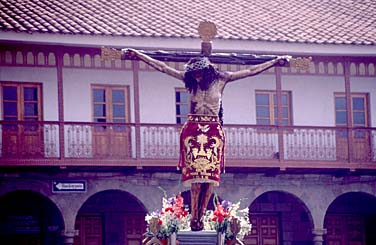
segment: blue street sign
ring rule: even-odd
[[[52,186],[52,192],[86,192],[86,181],[68,181],[62,180],[64,181],[53,181]]]

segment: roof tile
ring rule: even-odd
[[[66,0],[0,0],[0,31],[35,32],[44,32],[83,35],[104,35],[150,37],[176,37],[181,38],[198,37],[197,28],[199,22],[205,20],[213,21],[218,27],[218,38],[229,39],[258,40],[263,41],[332,44],[376,45],[376,1],[372,0],[353,1],[345,0],[332,1],[328,0],[236,0],[225,0],[221,1],[203,0],[198,1],[166,0],[153,1],[149,0],[92,0],[88,1]]]

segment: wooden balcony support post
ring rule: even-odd
[[[281,67],[275,67],[276,83],[276,95],[277,99],[278,117],[277,121],[278,139],[279,159],[280,162],[284,160],[284,155],[283,134],[283,125],[282,120],[283,116],[282,111],[282,77],[281,73],[282,73]],[[283,170],[284,170],[284,166],[282,165],[279,167]]]
[[[59,155],[60,159],[64,159],[65,158],[64,143],[65,142],[64,135],[64,109],[63,88],[63,70],[62,72],[63,66],[63,54],[61,51],[57,51],[56,54],[56,62],[57,76],[58,108],[58,118],[59,124],[58,122],[59,128]]]
[[[140,164],[141,162],[141,141],[140,118],[140,114],[139,87],[139,61],[133,59],[132,64],[133,75],[134,95],[134,99],[135,119],[135,132],[136,152],[136,159]],[[140,167],[142,166],[137,166]]]
[[[345,88],[346,106],[347,126],[348,153],[348,162],[352,162],[353,158],[353,136],[352,138],[353,132],[352,127],[353,123],[352,122],[353,118],[352,120],[351,95],[350,72],[350,62],[347,60],[344,64],[344,70]]]

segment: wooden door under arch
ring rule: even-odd
[[[252,226],[251,231],[249,235],[245,237],[244,244],[249,245],[279,245],[280,241],[279,236],[280,238],[279,216],[277,213],[273,214],[252,213],[250,219]]]

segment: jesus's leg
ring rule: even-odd
[[[200,230],[198,226],[200,221],[198,215],[198,207],[200,199],[201,185],[200,183],[192,183],[191,186],[191,229],[192,231],[196,231]]]
[[[203,224],[201,220],[207,208],[208,203],[211,197],[213,189],[213,184],[208,183],[204,183],[202,184],[201,185],[201,195],[200,202],[198,206],[198,219],[200,222],[199,228],[203,229]]]

